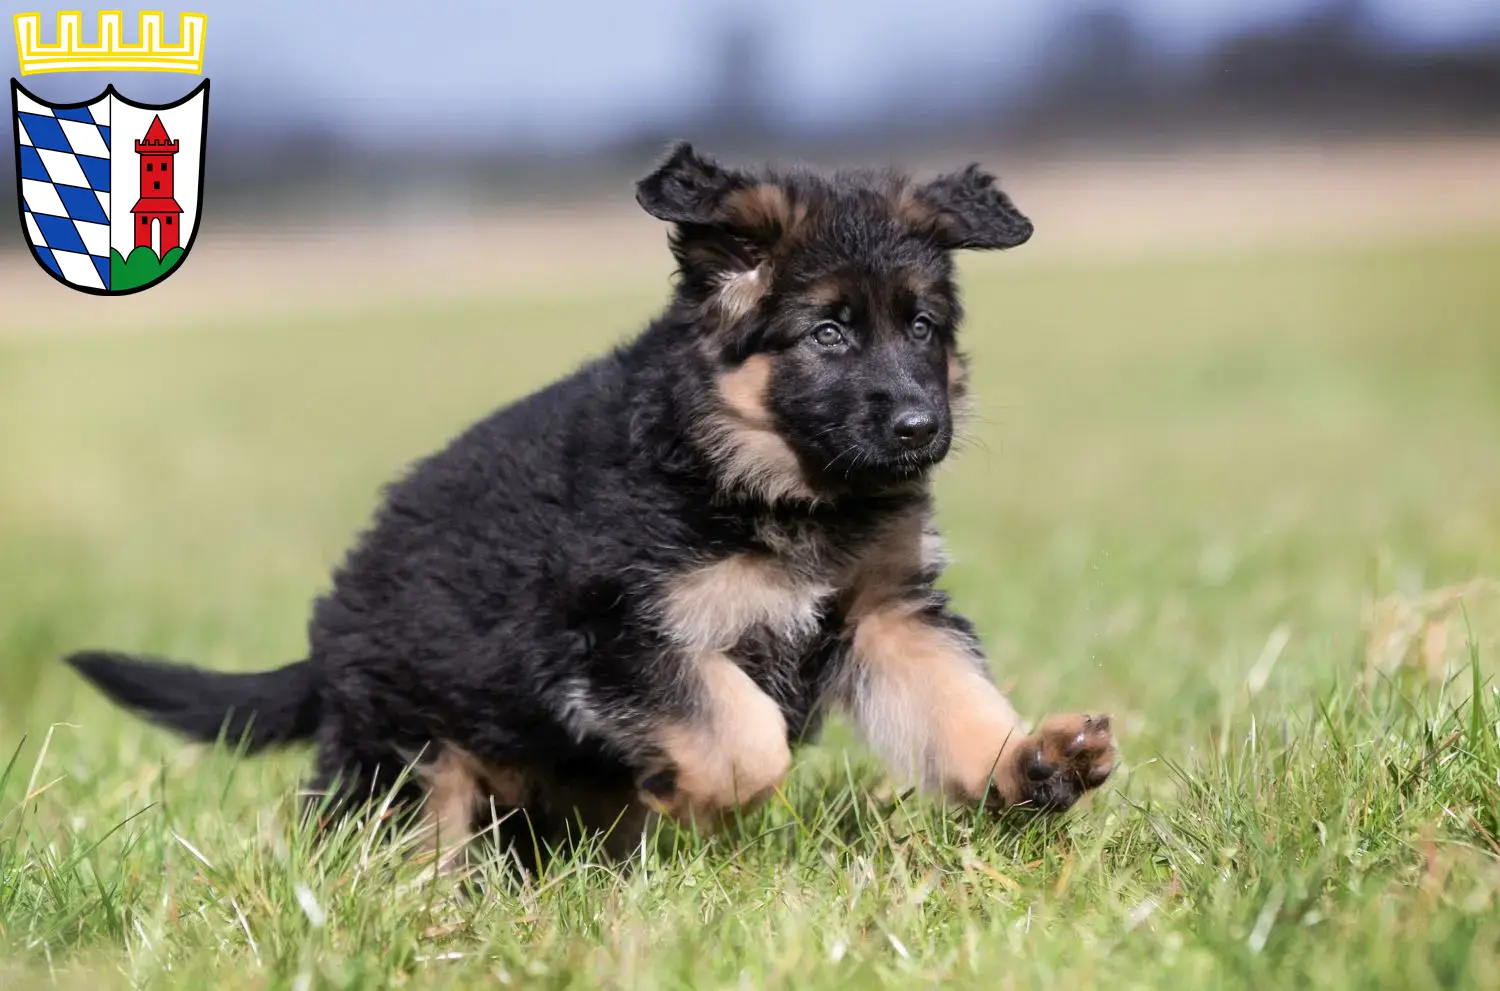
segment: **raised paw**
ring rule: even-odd
[[[1114,769],[1116,754],[1108,716],[1070,715],[1050,716],[1014,752],[1013,785],[1018,803],[1041,811],[1060,812],[1072,807],[1084,793],[1102,785]]]

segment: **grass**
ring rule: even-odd
[[[1112,711],[1126,764],[1105,791],[1061,822],[998,822],[893,793],[841,729],[802,755],[781,799],[711,841],[664,831],[625,870],[583,853],[524,886],[490,874],[480,895],[428,879],[374,828],[358,822],[320,849],[292,825],[302,753],[255,761],[184,746],[106,707],[56,663],[59,653],[90,644],[145,650],[230,668],[259,668],[301,656],[306,606],[372,508],[381,482],[475,416],[560,372],[643,321],[661,287],[606,297],[478,299],[309,319],[234,317],[177,331],[0,345],[0,763],[0,901],[0,987],[557,987],[1180,986],[1500,987],[1500,700],[1490,682],[1496,655],[1492,602],[1466,601],[1431,677],[1403,666],[1366,670],[1366,607],[1500,572],[1500,239],[1091,264],[970,262],[967,283],[982,419],[940,482],[940,510],[957,562],[947,582],[990,646],[998,675],[1024,712]]]

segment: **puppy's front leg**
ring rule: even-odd
[[[928,602],[895,599],[853,617],[852,643],[842,690],[843,703],[874,749],[898,775],[904,774],[922,785],[967,802],[984,802],[996,808],[1024,804],[1047,810],[1066,810],[1086,791],[1102,785],[1114,766],[1114,747],[1107,717],[1059,716],[1044,720],[1035,733],[1026,734],[1013,707],[990,679],[984,659],[966,621]]]
[[[734,810],[750,808],[767,798],[784,780],[791,762],[786,723],[778,704],[723,652],[707,651],[692,659],[686,678],[691,682],[692,702],[688,715],[663,721],[649,733],[661,766],[641,781],[645,801],[657,810],[709,830],[721,824]]]

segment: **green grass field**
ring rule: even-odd
[[[660,301],[664,285],[607,297],[498,298],[349,312],[338,319],[238,318],[171,331],[0,345],[0,764],[16,752],[0,788],[0,987],[299,988],[411,987],[834,988],[952,985],[958,987],[1500,987],[1500,701],[1493,689],[1497,603],[1478,590],[1453,617],[1448,645],[1426,638],[1438,678],[1398,665],[1367,673],[1367,608],[1500,572],[1500,239],[1122,262],[968,263],[967,294],[981,416],[940,480],[940,512],[956,562],[947,581],[1023,712],[1111,711],[1125,764],[1105,790],[1060,822],[998,822],[894,793],[841,729],[801,756],[783,797],[713,841],[663,831],[628,870],[583,854],[522,887],[492,875],[480,895],[434,880],[367,828],[315,849],[292,825],[303,753],[253,761],[185,746],[106,707],[56,661],[68,649],[110,645],[247,670],[302,657],[306,608],[394,473],[469,421],[639,327]]]

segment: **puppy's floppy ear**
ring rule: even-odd
[[[696,151],[687,141],[676,144],[664,161],[637,184],[636,199],[650,215],[675,225],[668,241],[684,278],[682,285],[691,294],[717,299],[724,314],[737,318],[750,310],[769,285],[762,269],[779,243],[789,236],[806,217],[806,210],[780,182],[722,166]]]
[[[996,179],[976,163],[959,172],[943,175],[913,190],[914,198],[920,206],[912,219],[945,249],[1006,249],[1025,243],[1033,234],[1033,225],[1014,205],[1008,196],[995,185]]]
[[[709,158],[700,154],[685,140],[675,145],[665,160],[651,173],[637,183],[636,199],[646,211],[658,219],[679,224],[710,225],[722,221],[726,199],[733,193],[754,186],[753,179],[740,172],[724,168]]]

